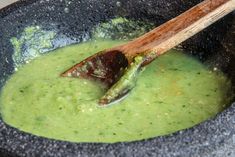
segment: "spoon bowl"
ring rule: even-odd
[[[128,61],[124,54],[121,52],[117,50],[112,50],[114,51],[102,51],[94,55],[75,65],[71,68],[65,72],[61,74],[61,76],[66,77],[77,77],[88,78],[94,80],[98,80],[98,81],[103,83],[105,86],[110,87],[122,76],[124,70],[128,65]]]

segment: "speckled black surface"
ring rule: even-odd
[[[39,25],[44,29],[51,30],[56,30],[58,33],[56,42],[54,42],[54,48],[76,42],[80,42],[90,37],[89,32],[93,26],[102,21],[105,21],[117,16],[121,16],[153,22],[158,25],[184,11],[200,1],[200,0],[187,1],[177,0],[122,0],[118,1],[114,0],[36,0],[23,0],[8,7],[0,10],[0,81],[0,88],[4,85],[6,78],[13,73],[12,53],[13,49],[9,40],[12,36],[17,36],[26,26]],[[147,140],[127,143],[106,144],[76,143],[65,142],[47,139],[24,133],[7,125],[0,119],[0,157],[17,156],[38,157],[67,157],[76,157],[81,156],[85,157],[100,156],[105,156],[109,157],[116,156],[128,156],[145,157],[149,156],[184,157],[196,157],[200,156],[207,157],[235,157],[235,103],[233,105],[213,119],[207,121],[195,127],[166,136]],[[229,75],[232,80],[235,80],[234,46],[235,32],[235,21],[233,24],[233,14],[221,20],[211,27],[183,44],[183,47],[203,61],[214,60],[214,65],[220,68]],[[67,37],[63,41],[59,40],[61,36]]]

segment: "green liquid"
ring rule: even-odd
[[[107,108],[99,108],[97,104],[98,100],[106,91],[97,83],[82,79],[70,78],[65,78],[58,76],[63,72],[76,63],[96,52],[122,43],[121,41],[92,41],[82,44],[69,46],[59,49],[54,52],[42,56],[21,67],[8,81],[3,89],[0,100],[2,117],[5,122],[23,131],[49,138],[77,142],[103,142],[112,143],[122,141],[134,141],[158,136],[167,134],[193,126],[213,116],[222,111],[231,98],[226,94],[230,91],[231,85],[230,81],[220,72],[213,72],[208,69],[198,61],[187,55],[179,51],[173,50],[162,56],[146,67],[139,77],[136,86],[127,98],[117,104]]]

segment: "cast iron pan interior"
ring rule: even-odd
[[[56,30],[58,40],[54,44],[53,49],[73,43],[78,43],[90,38],[90,32],[93,27],[99,23],[107,21],[115,17],[121,16],[131,19],[153,22],[156,26],[172,18],[201,1],[199,0],[184,1],[180,0],[101,0],[36,0],[22,0],[0,11],[0,81],[0,88],[3,86],[7,78],[12,74],[14,70],[12,58],[13,48],[10,42],[10,38],[15,36],[24,30],[25,26],[38,25],[47,30]],[[135,142],[110,144],[74,143],[52,140],[35,136],[20,131],[7,125],[0,119],[0,156],[43,156],[47,157],[52,156],[90,156],[137,156],[141,157],[148,156],[216,156],[220,155],[227,156],[235,154],[235,145],[233,140],[235,133],[235,105],[233,105],[215,118],[207,121],[190,129],[178,132],[171,135]],[[235,41],[231,33],[234,28],[233,19],[234,15],[231,14],[204,31],[183,44],[183,48],[203,62],[208,60],[221,69],[235,82],[234,44],[230,44]],[[66,37],[63,41],[59,40],[61,36]]]

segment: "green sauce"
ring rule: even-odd
[[[3,89],[0,100],[2,117],[5,122],[26,132],[45,137],[62,140],[77,142],[103,142],[112,143],[122,141],[134,141],[158,136],[167,134],[193,126],[215,115],[223,110],[229,102],[231,97],[226,94],[230,91],[231,85],[230,81],[221,73],[210,71],[198,61],[187,55],[179,51],[174,50],[160,57],[148,66],[139,76],[136,86],[127,98],[117,104],[107,108],[102,108],[98,107],[97,102],[101,98],[105,91],[100,84],[83,79],[65,78],[58,76],[63,72],[76,63],[96,52],[122,43],[121,41],[101,41],[97,40],[58,49],[51,53],[42,56],[21,67],[8,81]]]
[[[26,63],[29,61],[52,49],[53,47],[52,41],[56,35],[56,33],[52,31],[48,31],[44,30],[39,26],[28,26],[30,27],[26,27],[20,35],[20,37],[14,37],[10,40],[14,48],[14,53],[12,57],[16,68],[22,64],[22,63]]]

